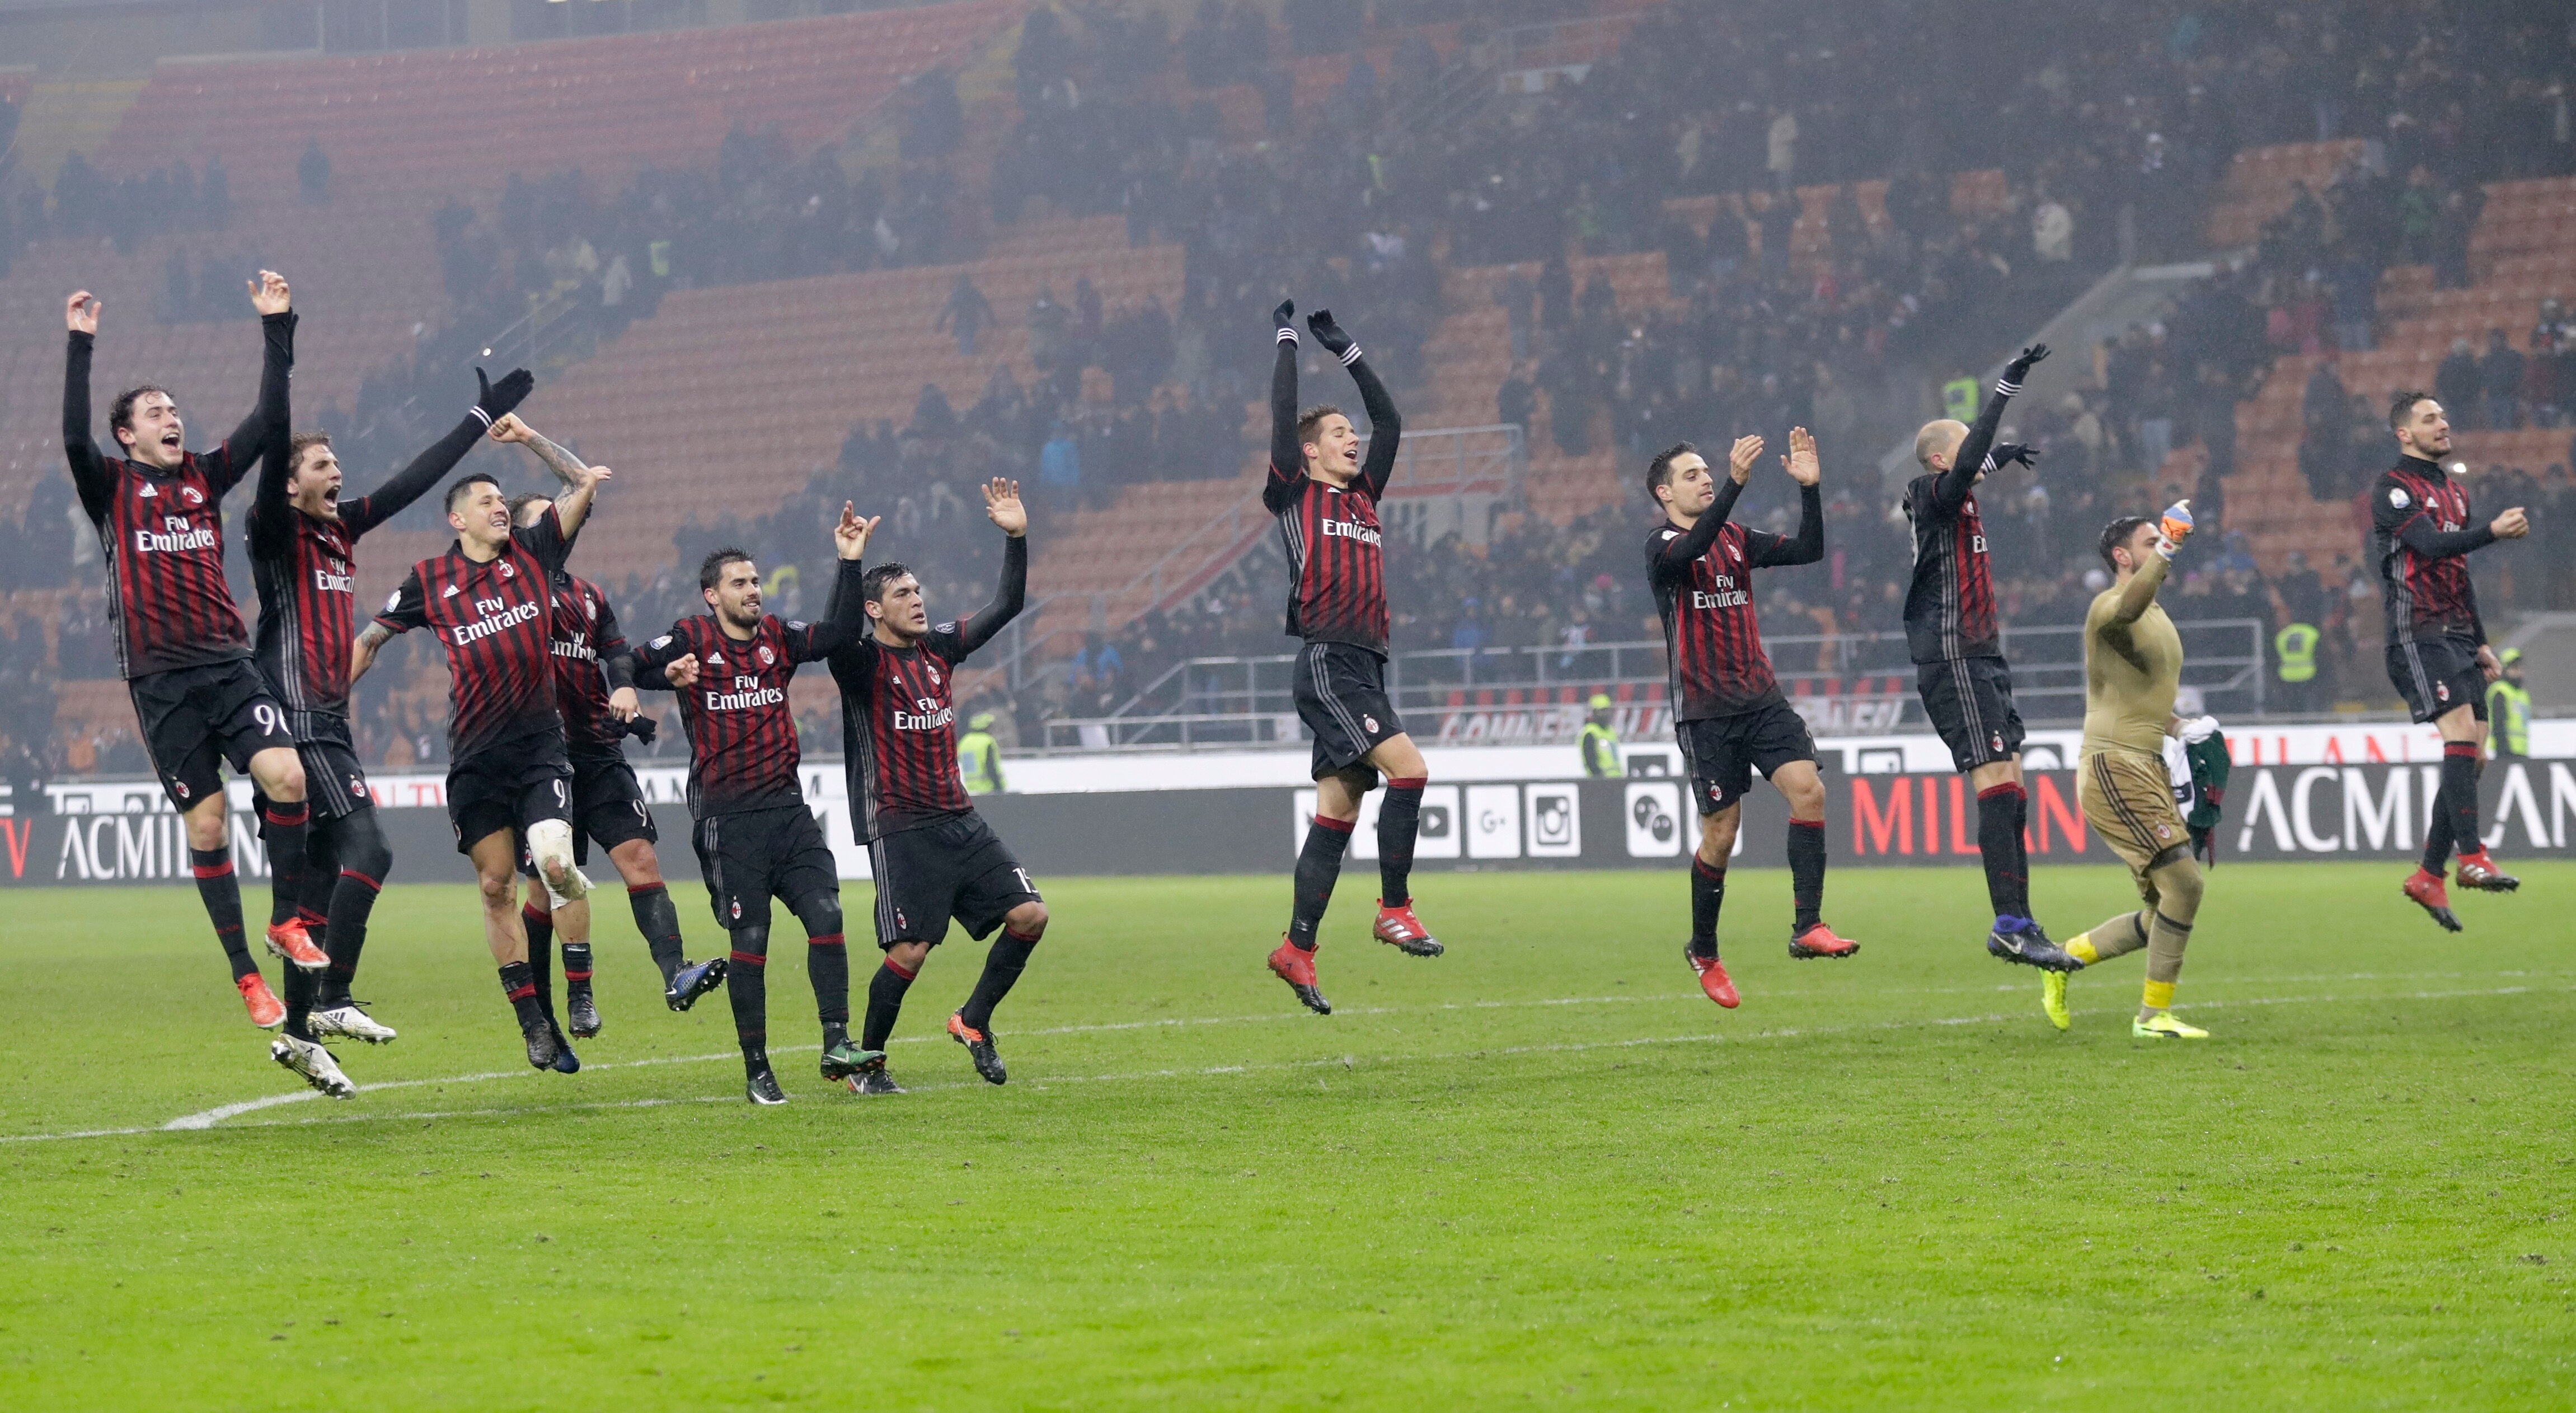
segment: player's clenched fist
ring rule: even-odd
[[[2184,540],[2191,534],[2195,526],[2187,497],[2162,511],[2159,524],[2160,541],[2156,548],[2158,553],[2168,561],[2172,560]]]

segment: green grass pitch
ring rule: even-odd
[[[724,998],[669,1015],[623,909],[603,907],[598,966],[608,1025],[576,1078],[527,1072],[463,888],[396,886],[382,900],[359,989],[402,1040],[339,1050],[364,1095],[240,1110],[203,1128],[163,1131],[172,1119],[298,1091],[245,1022],[187,889],[11,894],[0,1061],[0,1409],[1039,1408],[1233,1407],[2566,1408],[2576,1399],[2576,1125],[2571,1125],[2576,865],[2527,864],[2519,897],[2462,897],[2465,936],[2442,935],[2396,894],[2402,866],[2222,864],[2214,873],[2180,995],[2211,1041],[2143,1045],[2127,1035],[2143,957],[2074,978],[2075,1030],[2045,1025],[2033,975],[1982,954],[1982,879],[1974,870],[1837,872],[1827,915],[1864,950],[1846,963],[1787,959],[1785,874],[1738,874],[1724,934],[1743,1009],[1707,1005],[1678,957],[1687,906],[1680,872],[1421,877],[1418,905],[1451,952],[1423,962],[1364,940],[1373,879],[1352,868],[1321,953],[1333,1018],[1305,1015],[1260,965],[1285,910],[1285,878],[1054,881],[1052,932],[996,1022],[1013,1082],[985,1087],[938,1029],[981,963],[970,943],[933,956],[891,1051],[910,1096],[860,1101],[814,1075],[810,999],[792,941],[772,968],[771,1029],[790,1106],[744,1105]],[[2043,869],[2038,909],[2065,936],[2131,898],[2117,869]],[[679,890],[694,956],[714,938],[694,886]]]

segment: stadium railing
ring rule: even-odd
[[[1394,654],[1387,666],[1388,692],[1417,739],[1430,744],[1542,744],[1574,740],[1595,693],[1612,697],[1615,727],[1625,740],[1650,741],[1667,738],[1672,726],[1664,648],[1660,639],[1595,644],[1426,650]],[[1145,685],[1122,711],[1104,717],[1050,719],[1042,745],[1049,749],[1245,747],[1303,741],[1292,692],[1293,654],[1193,658],[1174,664]],[[1782,689],[1818,735],[1883,734],[1927,730],[1901,631],[1765,637]],[[2254,618],[2180,621],[2186,651],[2183,685],[2220,716],[2260,716],[2265,708],[2267,626]],[[2006,629],[2005,645],[2023,718],[2032,725],[2074,725],[2082,719],[2084,684],[2078,625]]]

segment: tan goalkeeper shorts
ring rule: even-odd
[[[2087,825],[2128,866],[2143,895],[2152,896],[2149,870],[2178,858],[2190,855],[2188,832],[2177,810],[2164,759],[2125,751],[2101,751],[2081,758],[2078,769],[2078,796]]]

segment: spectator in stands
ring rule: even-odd
[[[308,138],[307,145],[296,164],[297,181],[302,199],[308,204],[322,204],[328,200],[331,169],[330,161],[318,142],[318,137]]]
[[[2447,355],[2437,367],[2434,380],[2435,397],[2448,409],[2456,409],[2456,415],[2464,425],[2476,417],[2481,401],[2482,383],[2477,356],[2469,339],[2463,336],[2454,339]]]
[[[980,330],[993,321],[994,315],[991,305],[968,273],[960,270],[934,323],[935,331],[954,331],[959,356],[971,358],[976,355],[977,336]]]
[[[2521,426],[2520,398],[2526,373],[2526,356],[2511,346],[2503,328],[2492,328],[2489,333],[2487,350],[2478,363],[2477,373],[2482,402],[2479,426],[2489,430],[2510,430]]]

